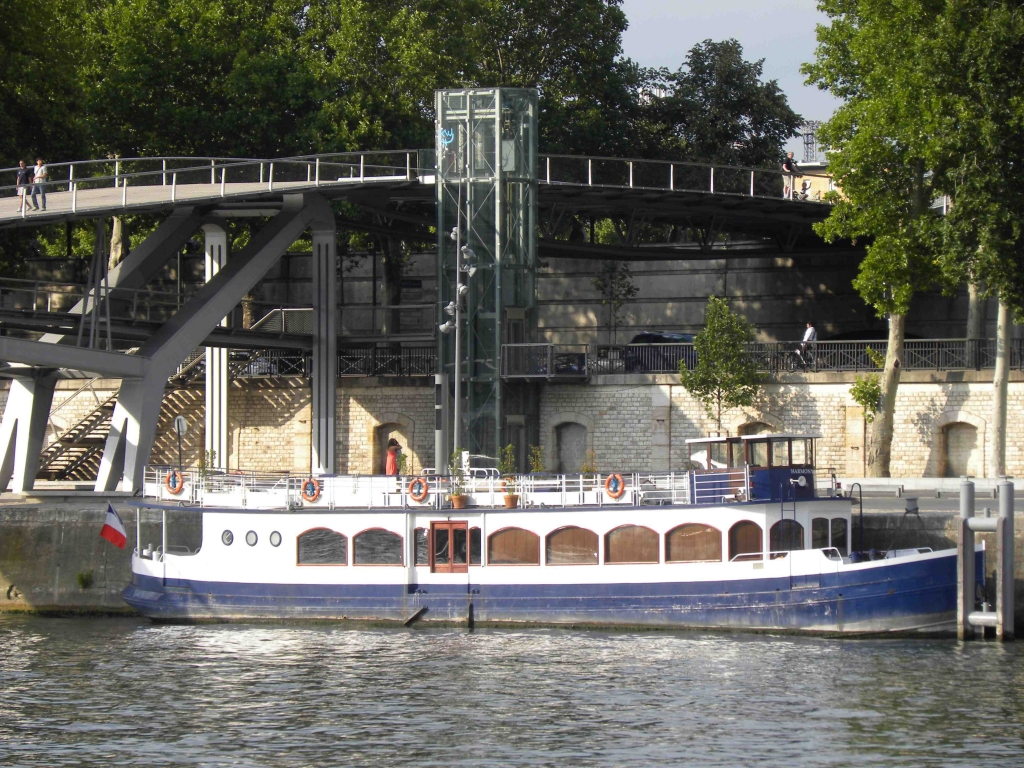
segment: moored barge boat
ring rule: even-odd
[[[503,494],[509,483],[492,472],[466,478],[467,508],[452,509],[449,477],[324,476],[311,478],[249,474],[179,473],[165,467],[148,467],[143,498],[131,502],[142,514],[186,508],[202,517],[202,544],[195,552],[168,549],[166,515],[161,546],[143,548],[138,526],[130,583],[123,598],[143,615],[162,621],[339,620],[595,626],[707,628],[824,633],[948,632],[956,627],[957,550],[906,549],[870,554],[855,551],[850,499],[839,496],[833,483],[818,490],[814,464],[814,435],[779,434],[690,440],[688,471],[602,475],[522,475],[513,479],[520,506],[506,509]],[[983,556],[978,558],[979,581],[984,570]]]

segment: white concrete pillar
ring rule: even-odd
[[[227,349],[207,347],[205,351],[205,450],[211,458],[210,467],[226,469],[228,465],[228,392],[229,378]],[[204,224],[205,242],[205,281],[209,282],[227,263],[229,249],[227,233],[221,226],[214,224]],[[222,327],[229,324],[226,317],[221,323]]]
[[[0,429],[0,491],[5,490],[10,482],[12,492],[22,492],[33,489],[38,468],[56,380],[53,375],[38,377],[17,377],[12,379]]]
[[[312,231],[313,322],[312,351],[312,431],[311,443],[312,473],[329,474],[336,471],[336,444],[337,348],[336,313],[337,303],[336,230],[320,225]]]

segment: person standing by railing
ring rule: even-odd
[[[27,167],[24,160],[20,160],[16,178],[17,193],[20,199],[20,209],[24,210],[26,203],[26,197],[29,193],[33,177],[33,170]]]
[[[31,192],[31,197],[34,210],[40,210],[37,198],[37,194],[42,194],[42,210],[46,211],[46,199],[45,184],[47,180],[48,172],[42,158],[37,157],[36,161],[36,165],[34,169],[33,184]]]
[[[399,455],[401,451],[401,446],[395,438],[390,438],[387,446],[386,455],[385,474],[391,476],[398,476]]]
[[[788,152],[786,157],[782,163],[782,170],[784,174],[783,180],[784,182],[784,197],[787,199],[793,199],[794,181],[795,177],[799,175],[799,167],[794,158],[794,152]]]

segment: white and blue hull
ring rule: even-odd
[[[782,556],[730,562],[665,562],[665,536],[682,522],[712,522],[723,534],[723,547],[728,551],[728,530],[738,521],[757,520],[765,531],[765,552],[769,551],[767,528],[781,516],[779,504],[742,503],[712,506],[616,507],[500,510],[396,509],[299,511],[197,510],[203,517],[203,546],[197,554],[133,555],[132,582],[123,594],[126,601],[143,615],[163,621],[344,620],[403,623],[413,618],[421,622],[728,629],[825,633],[876,633],[900,631],[949,631],[954,628],[956,609],[956,550],[915,552],[891,559],[854,563],[809,546]],[[537,565],[495,565],[485,555],[460,573],[439,573],[429,564],[416,564],[415,530],[444,520],[463,520],[480,529],[485,551],[489,533],[515,527],[537,533],[542,551]],[[312,529],[331,529],[351,540],[368,529],[388,531],[403,538],[401,564],[360,565],[350,550],[346,564],[312,565],[297,563],[297,537]],[[659,536],[659,562],[608,563],[605,532],[640,522]],[[548,563],[544,548],[545,536],[568,526],[584,527],[599,534],[595,564],[559,565]],[[849,501],[817,499],[799,503],[795,516],[809,536],[814,516],[849,518]],[[234,542],[224,546],[221,536],[230,529]],[[245,543],[250,531],[256,544]]]

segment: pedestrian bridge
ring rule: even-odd
[[[284,195],[314,192],[330,200],[348,197],[370,199],[377,209],[394,202],[433,203],[436,195],[434,153],[431,149],[383,152],[334,153],[271,159],[243,159],[216,157],[166,157],[95,160],[47,164],[46,210],[34,211],[29,198],[21,198],[15,185],[0,186],[0,228],[38,226],[78,219],[168,211],[186,204],[237,215],[272,216]],[[589,216],[629,215],[647,220],[674,220],[706,229],[710,236],[729,229],[778,238],[783,249],[801,235],[810,235],[810,225],[827,217],[829,206],[821,200],[784,199],[785,174],[777,169],[636,159],[541,154],[538,165],[539,200],[542,222],[568,209]],[[541,239],[541,250],[547,255],[594,257],[595,246]],[[652,247],[647,256],[679,258],[678,250],[662,254]],[[0,169],[0,179],[14,180],[16,169]],[[610,250],[604,257],[623,258]]]

